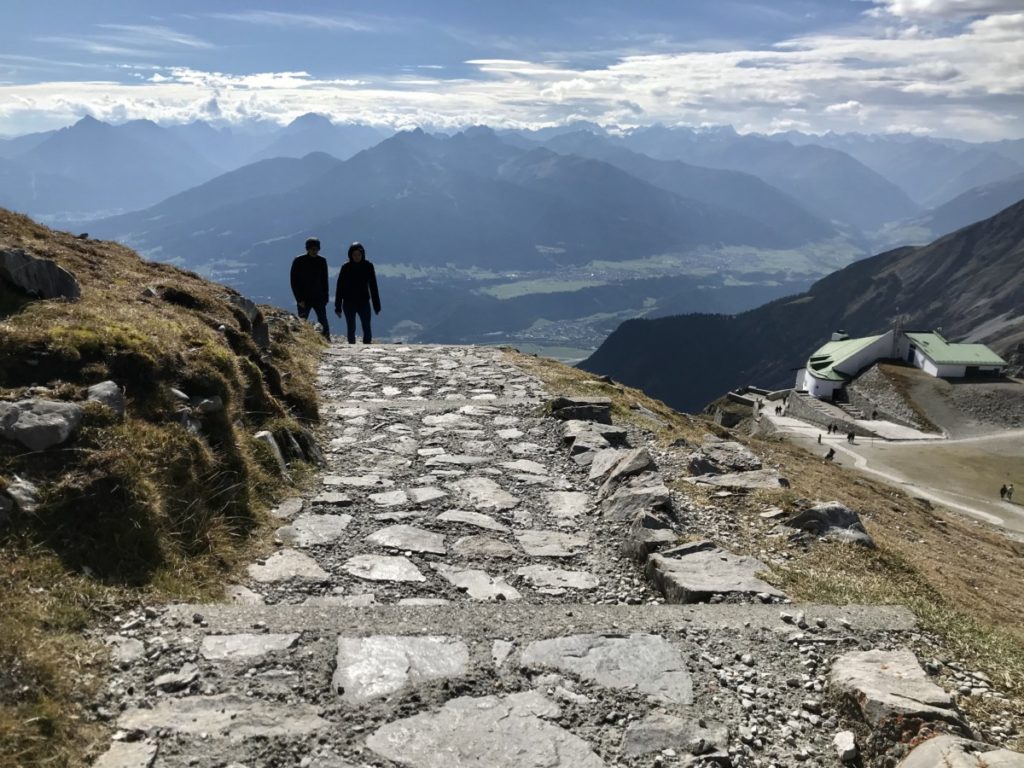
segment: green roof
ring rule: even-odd
[[[925,355],[936,364],[951,365],[982,366],[1005,366],[1007,362],[984,344],[973,344],[951,343],[937,333],[905,333]]]
[[[806,367],[809,373],[816,378],[825,380],[844,381],[851,377],[835,370],[834,367],[879,339],[880,335],[866,337],[854,338],[828,342],[814,352],[808,360]]]

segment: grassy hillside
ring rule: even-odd
[[[0,399],[11,402],[30,396],[84,403],[83,424],[66,443],[35,453],[0,438],[0,489],[22,478],[39,487],[39,507],[32,513],[18,511],[0,522],[0,717],[0,765],[81,765],[105,726],[88,707],[105,651],[80,639],[82,628],[145,602],[176,597],[201,598],[215,593],[232,569],[260,542],[263,509],[306,474],[302,460],[294,460],[285,478],[268,448],[252,437],[257,430],[270,430],[283,445],[313,446],[308,427],[318,419],[313,376],[320,342],[310,328],[284,313],[263,307],[272,342],[263,350],[252,340],[250,320],[228,300],[232,291],[170,266],[144,262],[133,251],[113,243],[83,240],[49,230],[24,217],[0,210],[0,251],[16,249],[53,260],[73,274],[81,285],[81,300],[32,301],[0,282]],[[84,402],[87,386],[111,379],[124,389],[127,411],[123,420],[105,406]],[[219,397],[224,408],[200,412],[196,402]],[[190,396],[184,403],[172,388]]]

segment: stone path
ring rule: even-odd
[[[862,723],[881,729],[894,699],[900,719],[936,716],[969,736],[957,708],[915,677],[913,691],[925,691],[918,713],[884,672],[887,651],[911,674],[915,660],[901,652],[914,625],[904,609],[779,605],[787,598],[757,577],[763,565],[700,541],[675,514],[676,502],[638,435],[608,424],[606,404],[562,402],[553,419],[543,407],[551,395],[497,349],[464,347],[331,346],[319,371],[327,467],[315,492],[277,507],[279,550],[249,567],[245,582],[228,587],[226,603],[204,606],[180,605],[122,617],[108,639],[115,665],[103,711],[116,724],[115,742],[96,765],[112,768],[203,766],[570,768],[661,765],[832,766],[849,756],[853,736],[836,737],[861,686],[874,692]]]

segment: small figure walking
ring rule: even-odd
[[[824,457],[826,461],[833,461],[835,455],[835,451],[834,446],[826,453]]]
[[[1014,493],[1014,487],[1012,483],[1007,486],[1006,501],[1012,501],[1013,491]]]
[[[873,409],[871,414],[871,418],[872,420],[876,420],[878,415],[878,413],[877,409]]]
[[[358,315],[363,333],[363,344],[370,344],[372,340],[371,321],[371,304],[374,313],[380,314],[381,306],[374,266],[365,257],[365,248],[361,243],[355,242],[348,248],[348,262],[341,267],[337,281],[335,301],[335,313],[339,317],[344,313],[347,329],[347,339],[349,344],[356,344],[356,316]]]
[[[822,437],[821,433],[818,433],[817,438],[817,443],[820,445],[822,442]]]
[[[1001,499],[1005,499],[1007,494],[1008,489],[1005,483],[1001,486],[999,493],[1000,493],[1000,495]]]
[[[855,442],[855,434],[852,430],[848,432],[847,436],[847,440],[850,444]]]
[[[290,283],[297,305],[297,315],[304,320],[308,318],[311,310],[315,313],[325,339],[330,340],[330,331],[326,307],[329,297],[328,267],[326,259],[319,255],[321,245],[319,239],[310,237],[305,243],[306,253],[296,257],[293,261],[290,272]]]

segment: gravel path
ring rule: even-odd
[[[900,649],[915,627],[903,608],[772,605],[776,597],[716,582],[705,598],[716,604],[671,605],[644,575],[647,550],[671,566],[712,558],[728,579],[738,559],[723,551],[692,547],[673,555],[668,540],[700,538],[701,531],[678,522],[638,557],[626,555],[669,512],[635,507],[658,496],[659,479],[643,454],[620,449],[624,464],[592,431],[570,440],[542,407],[552,395],[493,347],[331,346],[319,370],[327,466],[315,493],[280,505],[279,550],[250,566],[245,581],[228,587],[228,602],[213,606],[178,605],[122,616],[107,636],[115,663],[102,712],[118,726],[111,750],[96,763],[104,768],[211,766],[566,768],[663,765],[834,766],[851,757],[852,732],[832,741],[850,719],[849,700],[828,692],[866,684],[830,678],[836,658],[856,651]],[[853,718],[869,748],[878,731]],[[877,663],[873,657],[847,663],[844,669]],[[870,683],[884,688],[881,672]]]

